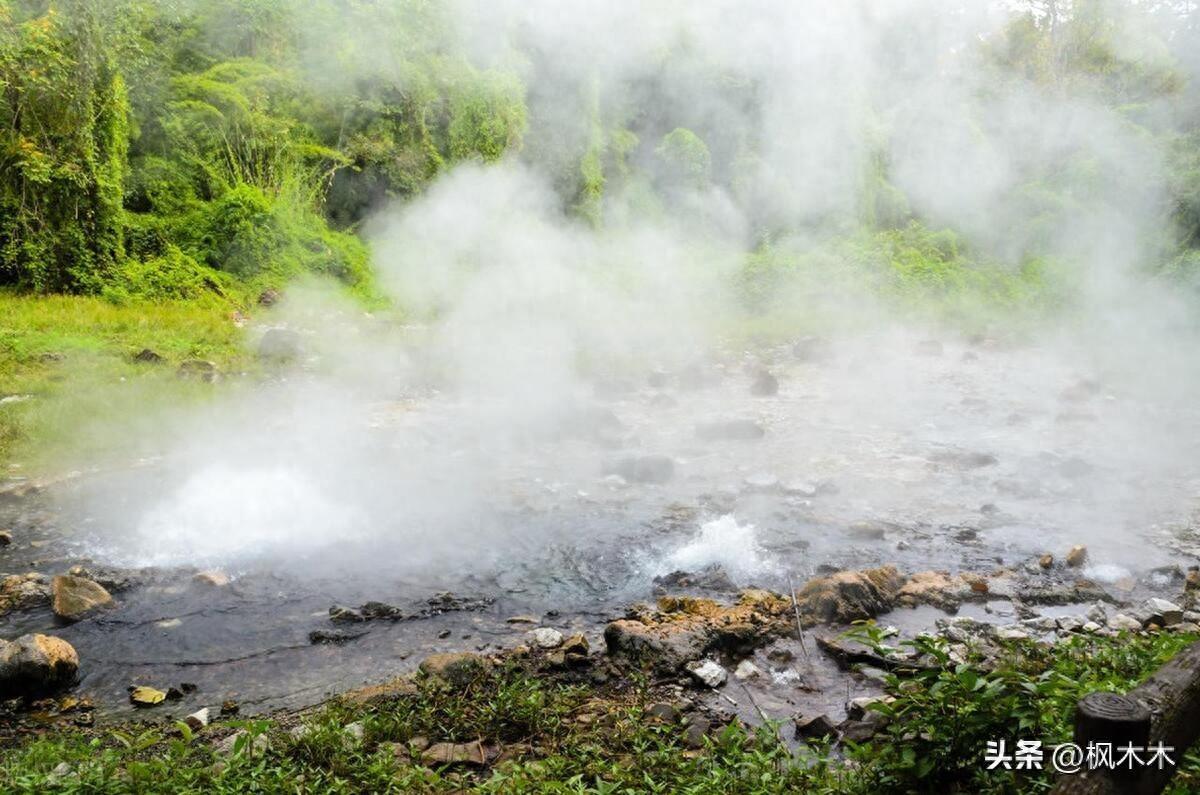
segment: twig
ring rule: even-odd
[[[795,593],[794,585],[790,573],[787,575],[788,579],[789,594],[792,602],[795,615],[799,642],[810,672],[812,671],[812,663],[807,650],[800,612]]]

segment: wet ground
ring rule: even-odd
[[[784,589],[826,569],[894,563],[902,571],[987,571],[1086,543],[1091,554],[1083,574],[1119,596],[1156,567],[1200,561],[1197,509],[1200,495],[1200,406],[1172,390],[1069,354],[992,341],[893,336],[840,342],[808,339],[743,355],[701,359],[685,367],[587,379],[556,390],[453,397],[418,379],[395,378],[385,388],[341,394],[305,371],[264,388],[255,402],[180,423],[163,456],[132,467],[68,479],[31,494],[0,499],[0,527],[11,527],[15,543],[0,550],[0,572],[60,573],[75,564],[119,568],[134,579],[108,614],[59,627],[47,606],[0,617],[0,637],[50,630],[74,644],[83,662],[81,688],[108,714],[128,710],[127,686],[197,684],[175,713],[236,698],[247,712],[314,703],[327,694],[410,670],[430,651],[513,647],[530,627],[506,619],[529,614],[545,626],[586,631],[596,645],[605,622],[632,602],[653,598],[658,575],[718,565],[734,585]],[[793,639],[759,652],[754,661],[766,673],[746,689],[735,680],[723,691],[740,712],[790,716],[798,704],[836,711],[848,697],[874,692],[872,681],[844,676],[809,643],[807,658]],[[411,618],[344,625],[330,621],[329,608],[384,601]],[[921,608],[891,613],[886,620],[911,633],[930,626],[941,611]],[[444,592],[485,603],[438,614],[436,596]],[[194,571],[216,568],[233,576],[224,588],[193,583]],[[310,642],[313,631],[362,633],[342,644]],[[989,613],[974,605],[981,617],[1010,620],[999,603]]]

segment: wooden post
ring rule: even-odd
[[[1200,736],[1200,641],[1178,654],[1143,683],[1125,696],[1109,693],[1091,693],[1077,704],[1074,742],[1086,751],[1088,742],[1112,743],[1114,751],[1118,755],[1120,746],[1134,745],[1144,748],[1161,744],[1174,749],[1169,753],[1174,763],[1159,769],[1157,765],[1135,765],[1132,770],[1087,770],[1086,762],[1078,774],[1061,776],[1053,791],[1054,795],[1156,795],[1165,788],[1186,751]]]

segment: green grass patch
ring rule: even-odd
[[[204,399],[214,385],[176,377],[178,363],[191,357],[213,361],[223,372],[239,372],[253,364],[243,348],[241,331],[233,322],[234,306],[219,300],[150,303],[133,301],[117,304],[99,298],[80,296],[29,296],[0,291],[0,397],[16,397],[0,404],[0,467],[9,474],[29,474],[66,462],[91,461],[104,454],[135,449],[140,429],[162,409]],[[138,363],[133,357],[145,347],[157,352],[165,360],[156,364]]]

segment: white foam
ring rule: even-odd
[[[735,580],[766,576],[776,573],[776,566],[757,542],[755,526],[751,524],[739,524],[733,515],[726,514],[701,525],[699,532],[693,539],[664,558],[661,573],[677,570],[696,571],[712,565],[719,565]]]

